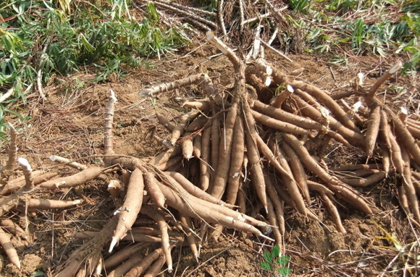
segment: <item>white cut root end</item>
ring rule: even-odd
[[[363,86],[364,82],[365,75],[361,72],[360,71],[357,75],[358,80],[358,84],[359,86]]]
[[[112,90],[114,89],[110,89],[110,98],[112,98],[112,99],[115,103],[118,102],[118,98],[117,100],[116,95],[114,91]]]
[[[356,112],[360,111],[359,110],[363,105],[364,104],[360,101],[356,102],[354,105],[353,103],[352,110],[352,111],[356,113]]]
[[[18,160],[17,160],[19,164],[25,167],[28,171],[32,171],[32,169],[28,161],[26,160],[28,159],[22,158],[18,158]]]
[[[226,48],[221,45],[224,45],[219,39],[215,37],[213,32],[209,31],[206,34],[206,39],[218,48],[223,54],[227,54],[227,52],[228,52]]]

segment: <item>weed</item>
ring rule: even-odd
[[[300,47],[292,47],[291,50],[303,51],[311,53],[316,52],[322,53],[331,52],[336,56],[338,51],[342,52],[343,47],[349,48],[356,54],[372,54],[384,57],[392,53],[406,53],[410,57],[405,63],[403,73],[415,72],[419,70],[420,60],[418,37],[420,36],[420,5],[418,1],[365,1],[343,0],[322,1],[297,0],[289,2],[291,9],[299,14],[293,16],[285,15],[285,19],[289,25],[283,36],[288,43],[280,42],[287,52],[290,42],[300,43]]]
[[[296,11],[301,13],[305,13],[311,7],[312,1],[310,0],[290,0],[289,3],[292,9]]]
[[[387,246],[376,246],[382,249],[389,250],[390,254],[395,255],[391,261],[387,266],[383,272],[381,276],[384,276],[387,271],[392,268],[392,271],[397,271],[401,270],[404,271],[404,276],[406,275],[406,271],[410,264],[417,264],[419,257],[417,253],[418,249],[418,241],[411,242],[406,244],[398,238],[397,234],[394,232],[391,233],[387,231],[381,226],[376,222],[372,220],[372,221],[376,226],[385,236],[376,236],[373,242],[377,241],[381,241],[386,242]]]
[[[275,245],[272,249],[271,252],[264,252],[264,259],[265,261],[260,263],[261,267],[263,270],[272,271],[274,277],[276,271],[280,273],[280,275],[285,276],[289,275],[291,273],[291,269],[285,266],[288,262],[289,262],[290,258],[289,256],[280,256],[280,249],[279,245]],[[277,256],[279,258],[276,260]],[[281,266],[278,268],[276,267]]]
[[[35,1],[23,0],[19,1],[5,0],[0,5],[0,86],[6,90],[12,86],[15,91],[12,97],[0,105],[25,100],[23,93],[30,85],[35,82],[40,71],[42,84],[46,83],[53,74],[65,76],[74,71],[78,71],[81,66],[93,65],[97,70],[96,82],[105,81],[111,73],[121,76],[126,69],[139,66],[143,64],[142,60],[153,55],[160,56],[188,42],[182,32],[173,28],[160,27],[158,14],[152,4],[148,4],[146,16],[138,21],[130,15],[129,8],[130,0],[111,0],[99,2],[74,2],[68,0],[46,1]],[[1,106],[0,126],[4,125],[3,116],[11,110]],[[2,88],[0,93],[5,93]]]

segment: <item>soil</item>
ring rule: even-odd
[[[193,86],[144,98],[138,92],[153,85],[175,80],[205,71],[220,88],[232,87],[231,66],[225,56],[209,57],[217,53],[216,49],[206,46],[185,56],[192,49],[184,49],[181,54],[147,62],[144,67],[122,76],[111,75],[106,83],[92,83],[93,75],[81,72],[68,77],[56,76],[53,82],[45,88],[48,100],[42,103],[35,92],[28,96],[29,104],[21,107],[19,112],[29,119],[22,121],[10,115],[6,120],[13,123],[18,130],[19,157],[27,158],[34,169],[58,172],[62,175],[69,175],[78,171],[49,161],[50,155],[58,155],[88,165],[102,165],[104,118],[110,88],[114,90],[118,99],[114,120],[114,148],[116,153],[140,157],[154,156],[166,148],[160,140],[168,138],[168,133],[157,121],[154,115],[156,110],[171,119],[184,111],[181,105],[181,98],[201,98],[200,92]],[[384,269],[395,270],[385,276],[400,276],[403,265],[400,258],[390,264],[399,253],[399,247],[407,247],[415,241],[412,230],[398,204],[395,194],[395,180],[390,179],[364,189],[364,194],[375,201],[379,211],[369,218],[348,206],[337,203],[347,234],[338,233],[328,214],[322,207],[320,199],[313,195],[311,209],[320,219],[320,223],[299,216],[291,207],[286,207],[287,225],[287,234],[284,238],[283,253],[292,258],[288,265],[292,270],[291,276],[378,276]],[[50,199],[82,199],[84,203],[72,209],[27,213],[12,212],[7,215],[22,227],[28,225],[30,238],[27,242],[14,237],[12,241],[17,250],[23,266],[20,271],[9,262],[4,252],[0,251],[0,276],[39,276],[48,275],[85,241],[73,237],[76,231],[98,231],[111,217],[117,205],[107,192],[105,182],[95,180],[73,189],[59,190],[49,193]],[[260,264],[264,259],[263,252],[271,249],[273,245],[266,241],[250,236],[245,236],[228,230],[218,243],[210,242],[203,247],[198,265],[194,260],[188,248],[175,249],[173,253],[176,270],[174,276],[273,276],[272,272],[262,271]],[[350,81],[355,80],[358,72],[369,72],[366,83],[372,83],[383,71],[383,64],[376,57],[350,58],[347,66],[329,65],[323,57],[299,55],[288,55],[296,62],[292,64],[270,52],[267,57],[275,66],[292,74],[296,71],[301,71],[299,78],[334,93],[346,90]],[[330,156],[330,166],[354,160],[356,156],[343,149],[336,149]],[[398,95],[389,89],[390,96],[398,96],[399,101],[407,102],[413,92],[405,91],[406,95]],[[0,157],[3,162],[7,160],[8,144],[0,146]],[[392,86],[404,86],[404,79],[391,79]],[[396,240],[387,237],[385,232],[395,235]],[[45,192],[37,196],[46,198]],[[416,110],[413,103],[409,108]]]

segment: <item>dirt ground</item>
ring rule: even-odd
[[[181,54],[166,57],[161,60],[150,60],[140,69],[119,77],[113,74],[106,83],[95,84],[91,81],[95,76],[82,71],[69,77],[56,76],[54,80],[46,89],[48,100],[42,103],[35,92],[28,97],[29,105],[20,108],[20,113],[31,118],[21,122],[11,115],[7,118],[18,130],[19,157],[26,157],[35,169],[58,172],[64,176],[77,171],[49,161],[50,155],[59,155],[87,165],[102,165],[104,120],[105,110],[110,88],[114,90],[118,99],[114,120],[114,140],[116,153],[142,157],[153,156],[166,148],[159,139],[168,138],[168,133],[157,121],[154,115],[156,110],[171,119],[182,112],[181,98],[201,98],[200,93],[194,86],[145,98],[139,96],[139,91],[152,85],[175,80],[205,71],[219,87],[230,87],[232,83],[231,65],[224,56],[209,57],[218,53],[215,49],[207,46],[187,54],[192,49],[184,49]],[[321,222],[306,219],[299,215],[290,207],[286,207],[287,231],[282,248],[285,254],[292,258],[288,266],[293,270],[291,276],[380,276],[383,270],[389,271],[384,276],[401,276],[408,250],[416,240],[410,225],[399,207],[395,194],[395,180],[390,178],[385,181],[364,189],[364,194],[374,201],[380,211],[370,218],[343,204],[337,203],[347,234],[338,233],[328,214],[322,207],[320,199],[313,194],[310,208],[320,218]],[[14,237],[13,241],[22,262],[22,268],[19,272],[8,260],[4,252],[0,250],[0,276],[44,276],[67,258],[85,240],[73,238],[76,231],[98,231],[112,216],[117,204],[108,194],[105,182],[93,181],[73,189],[48,192],[50,197],[56,199],[82,199],[83,203],[71,209],[28,213],[14,212],[8,214],[12,220],[22,226],[28,225],[30,237],[27,242]],[[263,251],[269,251],[273,245],[266,241],[250,236],[245,237],[228,229],[219,243],[209,242],[201,251],[201,259],[197,265],[188,248],[173,250],[175,276],[273,276],[272,272],[264,272],[259,264],[263,259]],[[286,62],[280,57],[268,52],[270,62],[277,67],[292,74],[294,70],[304,69],[299,77],[333,93],[345,91],[350,81],[355,79],[358,72],[368,73],[367,85],[380,76],[387,64],[374,57],[349,57],[349,65],[329,65],[324,57],[290,55],[294,63]],[[406,79],[391,79],[397,89],[387,91],[394,102],[404,103],[412,112],[416,112],[415,102],[410,101],[415,89],[406,86]],[[329,157],[330,166],[353,161],[357,155],[341,147],[332,151]],[[6,161],[8,147],[5,142],[0,148],[0,160]],[[46,192],[39,192],[39,196],[45,198]],[[392,240],[384,231],[395,236]]]

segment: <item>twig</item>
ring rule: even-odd
[[[255,59],[257,58],[260,52],[261,40],[260,36],[261,30],[261,24],[259,24],[256,29],[255,36],[255,41],[254,39],[252,54],[252,58]]]
[[[368,93],[367,97],[373,97],[376,92],[383,83],[390,78],[393,74],[397,72],[401,69],[402,65],[401,61],[399,61],[389,69],[384,75],[380,77],[370,89]]]
[[[0,97],[0,103],[2,103],[4,101],[13,94],[14,90],[14,88],[10,88],[6,93],[1,96]]]
[[[220,26],[222,30],[223,35],[226,36],[227,34],[227,33],[223,17],[223,10],[224,0],[220,0],[218,1],[217,2],[217,11],[218,19]]]
[[[87,168],[87,166],[81,164],[70,160],[66,158],[60,156],[54,155],[50,156],[50,158],[51,162],[58,162],[69,166],[80,170],[83,170]]]
[[[42,71],[40,68],[37,73],[37,85],[39,93],[41,97],[45,102],[46,98],[46,97],[42,87]],[[46,42],[43,49],[42,50],[41,58],[40,59],[40,63],[42,63],[44,59],[44,58],[47,54],[46,55],[46,50],[49,44]],[[40,66],[41,68],[41,65]]]
[[[110,90],[110,94],[108,103],[106,111],[105,125],[104,140],[105,155],[109,155],[114,153],[113,146],[113,142],[112,138],[113,138],[112,128],[115,105],[117,101],[117,99],[113,90],[111,88]]]
[[[243,22],[245,21],[244,12],[244,5],[243,0],[239,0],[239,11],[240,17],[239,21],[240,31],[242,34],[243,30]]]
[[[37,73],[37,84],[39,93],[41,97],[45,102],[46,98],[46,97],[43,90],[42,85],[42,72],[40,69]]]
[[[238,57],[235,54],[232,49],[228,48],[221,40],[214,36],[213,32],[210,31],[206,33],[207,41],[208,41],[218,48],[222,53],[226,55],[231,62],[235,67],[239,67],[242,64]]]
[[[203,76],[204,75],[200,73],[200,74],[193,75],[189,77],[169,83],[164,83],[160,85],[152,87],[153,88],[146,89],[139,92],[139,95],[145,97],[150,97],[154,95],[156,93],[160,93],[166,91],[168,91],[186,86],[192,84],[196,84],[197,82],[202,80]]]
[[[172,6],[177,7],[179,8],[188,10],[192,12],[201,13],[205,15],[216,16],[216,13],[200,9],[184,5],[178,4],[177,3],[172,1],[171,4]],[[159,2],[161,1],[156,1]]]
[[[280,108],[285,100],[291,95],[294,93],[294,89],[291,85],[287,85],[285,90],[284,90],[279,94],[277,96],[272,104],[273,107]]]
[[[275,31],[273,33],[268,42],[269,45],[271,45],[277,36],[279,29],[276,27]]]
[[[207,20],[188,11],[186,11],[182,10],[170,5],[166,4],[162,2],[155,1],[153,2],[159,6],[160,6],[173,11],[180,14],[184,15],[195,20],[203,23],[214,28],[216,28],[216,24],[214,22]]]
[[[288,57],[287,56],[276,49],[272,47],[272,46],[265,42],[266,41],[261,40],[262,43],[267,47],[272,50],[276,53],[280,55],[280,56],[284,58],[290,62],[293,63],[293,60]]]
[[[288,7],[288,5],[285,6],[280,8],[281,9],[276,9],[273,5],[269,0],[265,0],[266,4],[268,5],[269,9],[273,11],[273,14],[275,18],[276,18],[278,22],[283,22],[287,23],[288,22],[280,12],[287,9]]]
[[[25,184],[24,190],[31,190],[33,187],[34,189],[34,182],[32,174],[32,169],[28,161],[24,158],[18,158],[18,162],[20,165],[24,174],[25,178],[26,186]]]
[[[8,123],[10,130],[10,135],[9,152],[9,156],[5,169],[6,170],[12,171],[14,168],[16,162],[17,156],[16,136],[16,130],[12,124],[10,123]]]
[[[249,23],[269,17],[272,14],[270,13],[266,13],[250,19],[248,19],[242,22],[241,26],[245,25],[245,24]]]
[[[209,31],[211,30],[211,28],[195,19],[190,17],[186,17],[185,20],[190,22],[194,25],[198,27],[199,27],[204,30]]]

